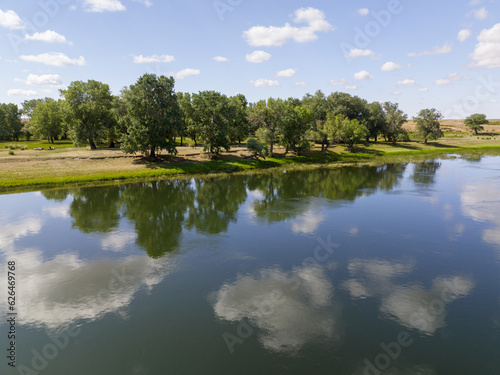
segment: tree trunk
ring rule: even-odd
[[[428,141],[426,137],[424,140],[424,143],[426,146]]]
[[[91,150],[96,150],[97,148],[92,136],[90,136],[89,139],[89,143]]]
[[[113,140],[111,140],[108,146],[108,148],[115,148],[115,144]]]
[[[475,129],[474,127],[475,135],[478,135],[478,131],[476,127]]]
[[[183,144],[183,137],[181,134],[180,139],[180,145],[182,148]]]
[[[150,158],[155,158],[156,154],[155,156],[155,147],[153,146],[151,146],[150,154]]]

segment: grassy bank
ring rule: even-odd
[[[143,179],[153,179],[184,175],[243,171],[286,166],[295,168],[305,165],[320,165],[371,164],[380,164],[417,161],[454,153],[460,153],[500,155],[500,137],[489,136],[472,137],[450,133],[438,142],[430,142],[427,146],[419,142],[407,142],[394,145],[382,142],[372,143],[358,147],[355,153],[348,153],[343,146],[334,146],[324,155],[316,147],[305,156],[278,156],[271,158],[255,160],[249,158],[244,147],[236,148],[232,152],[224,154],[220,160],[209,160],[201,152],[200,148],[182,147],[177,157],[165,156],[153,163],[138,156],[125,156],[118,150],[101,150],[75,149],[62,144],[54,150],[35,151],[32,145],[16,148],[13,155],[6,152],[12,148],[0,147],[0,193],[7,193],[53,187],[77,185],[91,185],[117,181],[122,182]]]

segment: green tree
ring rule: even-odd
[[[387,125],[383,107],[379,102],[373,102],[367,105],[369,114],[365,124],[369,132],[366,138],[367,143],[369,138],[373,138],[376,142],[378,138],[379,134],[383,132]]]
[[[407,115],[403,111],[399,109],[399,104],[397,103],[385,102],[383,105],[385,119],[386,121],[386,125],[383,131],[383,133],[387,140],[395,144],[399,139],[408,137],[407,132],[403,129],[403,125],[407,120]]]
[[[249,120],[255,125],[259,126],[258,134],[256,134],[261,142],[269,144],[270,156],[273,156],[274,145],[279,139],[279,132],[286,113],[286,103],[281,99],[276,99],[270,98],[266,101],[262,100],[256,103],[251,109],[249,115]]]
[[[249,134],[249,123],[247,117],[247,112],[248,102],[243,94],[239,94],[229,98],[229,112],[230,110],[229,119],[229,138],[232,143],[238,142],[240,144]]]
[[[30,131],[37,139],[45,139],[53,143],[61,133],[63,129],[63,113],[61,103],[48,97],[47,100],[39,103],[33,110],[31,114],[30,127]]]
[[[327,126],[329,130],[329,134],[332,139],[337,139],[346,145],[349,151],[354,152],[354,144],[359,143],[368,133],[368,129],[362,124],[360,124],[358,120],[351,120],[341,114],[334,116],[332,114],[328,114],[327,121]]]
[[[289,101],[285,103],[285,114],[280,124],[280,131],[281,137],[280,141],[281,145],[285,147],[286,153],[291,150],[300,154],[311,147],[308,140],[307,141],[306,135],[314,120],[314,118],[310,110],[301,106],[295,106]]]
[[[145,74],[138,79],[136,83],[123,91],[123,96],[127,106],[130,120],[128,124],[127,134],[123,137],[122,150],[127,153],[132,153],[139,151],[151,158],[155,157],[158,150],[164,149],[171,154],[176,152],[175,136],[181,127],[181,112],[174,89],[174,77],[157,76],[153,74]]]
[[[216,156],[220,154],[221,149],[229,150],[230,147],[228,127],[231,120],[230,116],[231,112],[228,97],[218,92],[212,91],[204,91],[193,95],[192,102],[195,122],[199,124],[201,131],[201,139],[204,144],[204,150],[209,152],[212,157]]]
[[[60,90],[61,95],[65,98],[69,130],[69,134],[74,144],[78,147],[88,141],[89,145],[92,150],[96,149],[96,143],[100,138],[106,126],[106,121],[109,121],[113,99],[108,85],[94,80],[90,80],[86,82],[80,81],[73,81],[66,90]]]
[[[52,99],[47,97],[42,99],[42,98],[26,100],[22,103],[22,107],[20,111],[22,116],[29,118],[27,119],[31,119],[33,111],[38,105],[45,102],[49,100],[54,100]]]
[[[428,139],[436,140],[444,135],[440,127],[439,120],[443,118],[442,114],[438,111],[433,108],[431,109],[422,109],[417,116],[412,119],[416,122],[417,137],[424,138],[424,144],[427,144]]]
[[[328,145],[328,137],[324,127],[327,119],[328,107],[328,103],[325,96],[321,90],[318,90],[314,95],[306,94],[302,100],[302,105],[311,111],[314,121],[310,129],[307,134],[308,139],[310,139],[321,144],[321,153],[326,152]]]
[[[479,131],[485,130],[484,129],[483,124],[487,124],[490,122],[486,119],[486,115],[482,114],[474,114],[467,117],[464,122],[467,127],[474,131],[477,136],[478,132]]]
[[[351,96],[350,94],[341,92],[336,92],[329,95],[327,99],[328,112],[334,115],[341,114],[351,120],[358,120],[359,123],[365,124],[370,114],[368,109],[368,105],[367,101],[356,96]]]
[[[0,139],[7,140],[14,140],[18,141],[20,136],[22,132],[23,125],[21,119],[21,114],[17,105],[11,103],[7,104],[0,104]]]

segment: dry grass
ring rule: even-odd
[[[245,147],[233,147],[230,152],[223,153],[219,161],[212,161],[203,153],[201,148],[178,147],[179,153],[175,156],[164,155],[159,162],[150,162],[137,155],[124,155],[120,150],[102,149],[93,151],[89,149],[63,148],[52,150],[37,151],[30,149],[15,151],[15,155],[8,155],[9,150],[0,148],[0,190],[15,187],[36,187],[142,178],[167,176],[190,173],[205,173],[215,171],[232,171],[277,166],[286,164],[345,162],[392,158],[409,158],[416,154],[456,152],[461,149],[500,149],[500,136],[472,136],[464,131],[447,132],[445,137],[436,142],[429,142],[428,146],[420,142],[412,142],[393,144],[379,142],[359,147],[356,154],[349,154],[343,146],[330,147],[328,155],[320,155],[318,147],[315,147],[308,158],[298,158],[294,157],[267,159],[263,161],[253,161]],[[285,151],[278,147],[274,150],[279,154]],[[458,120],[453,126],[460,127]]]

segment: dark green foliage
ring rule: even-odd
[[[68,89],[60,91],[65,100],[66,121],[69,127],[69,135],[76,146],[84,145],[87,140],[92,150],[97,148],[96,143],[100,140],[112,114],[111,111],[113,99],[108,85],[94,80],[90,80],[86,82],[76,81],[71,83]]]
[[[475,114],[468,116],[465,120],[465,125],[475,132],[477,136],[478,132],[484,130],[483,124],[487,124],[490,122],[486,119],[486,115],[482,114]]]
[[[430,109],[422,109],[419,113],[417,117],[413,117],[416,123],[417,137],[424,138],[424,143],[427,144],[428,139],[436,140],[444,135],[440,128],[439,120],[443,118],[442,114],[438,111],[434,108]]]
[[[122,150],[127,153],[133,153],[139,151],[153,159],[158,151],[163,149],[172,154],[177,152],[175,145],[175,137],[182,125],[181,112],[174,89],[174,78],[162,76],[158,77],[153,74],[144,74],[136,83],[123,91],[123,98],[128,109],[127,134],[123,136]]]

